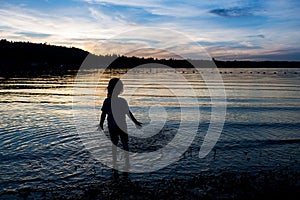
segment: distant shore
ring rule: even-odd
[[[200,68],[210,68],[214,67],[223,68],[300,68],[300,61],[222,61],[214,59],[210,60],[174,59],[173,58],[167,59],[137,57],[134,56],[130,57],[119,55],[94,55],[88,52],[78,48],[49,45],[45,43],[41,44],[26,42],[12,42],[2,39],[0,42],[0,76],[7,76],[5,77],[17,76],[61,75],[66,74],[71,72],[75,73],[83,65],[87,68],[97,68],[128,69],[147,64],[152,63],[154,68],[158,64],[160,64],[174,68],[191,68],[195,67]],[[84,62],[87,56],[89,56],[90,60],[89,62]]]

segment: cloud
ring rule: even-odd
[[[262,34],[258,34],[256,35],[250,35],[247,37],[252,38],[260,38],[264,39],[265,37],[266,36]]]
[[[296,0],[277,0],[275,1],[266,1],[264,4],[264,11],[260,13],[266,15],[271,19],[282,20],[288,19],[291,20],[295,20],[295,21],[299,20],[300,16],[299,13],[300,1]]]
[[[16,34],[25,35],[23,36],[32,37],[36,37],[40,38],[47,37],[51,36],[51,34],[40,33],[30,32],[16,32]]]
[[[117,32],[126,30],[130,25],[126,21],[110,15],[103,14],[99,10],[92,8],[86,8],[83,15],[74,11],[73,15],[70,15],[70,10],[68,9],[68,14],[64,14],[62,10],[56,14],[55,11],[49,13],[17,6],[7,5],[0,9],[0,25],[5,32],[18,36],[23,35],[24,39],[40,37],[49,37],[50,42],[66,41],[71,39],[73,40],[85,38],[107,38],[112,36]]]
[[[122,16],[114,15],[108,15],[101,11],[101,10],[91,7],[89,7],[88,10],[90,11],[90,15],[99,22],[101,23],[101,26],[106,26],[106,28],[120,26],[118,27],[123,27],[127,25],[132,24],[132,25],[135,24],[128,21],[126,21]]]
[[[145,12],[143,13],[139,12],[139,17],[144,17],[140,15],[146,15],[148,14],[169,17],[191,17],[200,16],[200,15],[204,16],[206,13],[205,9],[199,9],[199,2],[195,1],[182,2],[180,1],[170,1],[148,0],[142,0],[144,1],[132,0],[127,1],[119,0],[82,0],[85,2],[91,5],[98,5],[105,6],[113,8],[114,7],[123,8],[140,9],[138,10]]]
[[[209,13],[210,13],[223,17],[241,17],[252,16],[253,14],[249,8],[230,8],[226,9],[220,8],[222,9],[214,9],[209,11]]]
[[[240,56],[241,58],[251,60],[260,60],[264,61],[268,60],[283,61],[289,60],[290,61],[299,61],[300,55],[300,48],[296,48],[294,49],[283,49],[269,50],[262,52],[264,53],[256,52],[251,52],[251,54],[245,54]]]
[[[158,0],[145,0],[141,1],[139,0],[129,0],[125,1],[121,0],[82,0],[90,4],[110,4],[121,5],[137,7],[148,7],[153,6],[159,4],[160,1]]]
[[[298,41],[300,28],[299,2],[291,0],[279,0],[279,7],[277,1],[239,0],[203,1],[193,0],[184,2],[179,0],[147,0],[143,1],[135,0],[124,1],[120,0],[76,0],[76,5],[65,2],[61,4],[55,4],[55,7],[38,7],[39,4],[27,6],[13,5],[9,3],[2,4],[0,8],[0,26],[1,36],[10,40],[21,40],[79,47],[97,54],[128,52],[140,47],[141,43],[146,46],[160,45],[160,40],[168,44],[177,44],[184,45],[184,40],[178,41],[163,33],[148,32],[149,36],[154,35],[157,41],[147,39],[146,30],[142,39],[138,38],[138,34],[133,34],[131,38],[127,38],[102,46],[98,44],[118,34],[137,28],[144,28],[149,27],[164,28],[179,32],[202,45],[213,56],[228,56],[228,58],[254,55],[258,56],[276,50],[272,55],[276,55],[277,50],[292,49],[299,47]],[[188,57],[196,56],[195,50],[192,46],[181,51]],[[153,51],[153,55],[165,54],[159,51]],[[293,51],[284,54],[299,55]]]

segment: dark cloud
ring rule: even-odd
[[[221,41],[219,42],[198,42],[198,44],[205,46],[211,47],[216,50],[225,49],[239,49],[243,50],[256,49],[260,49],[264,48],[258,45],[247,45],[241,44],[238,42],[233,42]]]
[[[268,52],[264,54],[256,55],[250,55],[247,57],[251,59],[260,60],[283,61],[300,61],[300,49],[280,49],[282,50],[271,51],[273,52]]]
[[[24,36],[33,37],[48,37],[52,35],[50,34],[39,33],[29,32],[17,32],[17,34],[26,35]]]
[[[223,17],[242,17],[249,16],[253,15],[249,9],[247,8],[238,8],[234,7],[236,8],[220,9],[214,9],[209,11],[209,13],[210,13]]]
[[[229,48],[234,49],[248,50],[251,49],[262,49],[264,48],[258,45],[254,45],[250,46],[246,45],[235,45],[237,46],[232,46]]]
[[[0,25],[0,30],[10,30],[11,28],[12,27],[6,26],[4,26]]]
[[[256,35],[251,35],[247,37],[252,38],[263,38],[261,39],[265,38],[265,35],[261,34],[260,34]]]
[[[300,49],[295,49],[291,50],[285,49],[287,50],[282,49],[281,50],[271,51],[261,52],[258,54],[243,54],[242,52],[238,55],[222,55],[214,56],[218,59],[223,60],[245,60],[264,61],[300,61]]]

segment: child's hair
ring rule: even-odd
[[[123,90],[123,85],[122,81],[118,78],[113,78],[109,81],[107,89],[108,93],[107,91],[107,97],[110,97],[119,95]]]

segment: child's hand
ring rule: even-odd
[[[136,122],[135,125],[137,129],[141,129],[142,127],[142,123],[140,122]]]
[[[98,129],[97,127],[97,131],[103,131],[104,129],[103,130],[103,125],[101,126],[102,125],[97,125]]]

